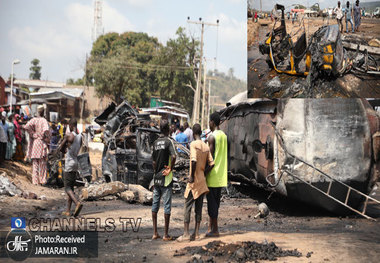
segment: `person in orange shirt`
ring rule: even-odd
[[[209,146],[201,140],[201,136],[202,132],[201,127],[198,123],[193,126],[193,133],[194,141],[190,145],[190,159],[191,163],[189,175],[189,178],[185,192],[184,220],[184,234],[176,240],[181,241],[187,241],[199,239],[199,229],[201,221],[203,201],[204,197],[209,191],[206,180],[206,175],[214,166],[214,161],[211,154]],[[195,202],[195,226],[194,233],[190,236],[189,232],[190,216],[192,207]]]

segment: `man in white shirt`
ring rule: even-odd
[[[338,1],[338,5],[334,10],[334,14],[335,12],[337,20],[340,30],[340,32],[343,32],[343,26],[342,22],[343,14],[343,10],[342,10],[340,1]]]
[[[189,126],[188,122],[185,122],[184,125],[184,130],[185,128],[184,134],[187,136],[189,144],[193,141],[193,132],[191,128]]]

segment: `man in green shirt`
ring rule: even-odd
[[[210,173],[206,177],[207,185],[209,189],[209,193],[207,195],[207,200],[209,219],[209,226],[207,234],[206,232],[206,237],[215,237],[219,236],[218,225],[218,212],[220,204],[221,195],[221,191],[223,187],[227,187],[227,137],[225,133],[219,129],[220,120],[220,116],[218,112],[214,112],[210,117],[209,125],[212,132],[208,139],[210,150],[214,160],[214,166]]]

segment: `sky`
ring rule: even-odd
[[[335,7],[337,4],[338,0],[262,0],[262,10],[264,11],[268,11],[272,10],[275,4],[281,4],[285,6],[285,7],[289,7],[294,4],[301,4],[307,7],[309,7],[315,4],[315,3],[319,3],[321,9],[327,8],[330,7]],[[255,9],[260,9],[260,0],[248,0]],[[360,0],[360,2],[373,2],[377,0],[375,0]],[[346,0],[340,0],[341,3],[346,2]],[[353,4],[354,0],[348,0]]]
[[[29,77],[31,59],[39,58],[42,74],[41,79],[50,81],[65,82],[69,78],[82,78],[86,54],[90,53],[92,45],[92,32],[94,16],[94,0],[89,0],[0,0],[0,76],[7,80],[11,72],[12,61],[18,59],[22,62],[14,67],[15,78],[24,79]],[[161,43],[165,43],[170,38],[174,38],[178,26],[186,27],[188,33],[200,39],[201,31],[201,26],[187,23],[187,18],[198,21],[200,17],[206,22],[215,23],[219,19],[219,28],[206,26],[204,36],[204,55],[207,60],[207,68],[211,70],[215,67],[220,71],[227,72],[229,68],[234,68],[235,75],[242,80],[246,80],[246,29],[246,0],[144,0],[103,0],[103,22],[104,32],[116,32],[121,33],[127,31],[145,32],[152,36],[157,37]]]

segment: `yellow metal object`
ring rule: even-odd
[[[311,53],[309,52],[307,52],[306,56],[306,60],[305,64],[306,62],[306,67],[307,71],[309,71],[311,66]]]
[[[62,178],[62,171],[63,173],[62,168],[62,163],[60,160],[58,163],[58,175],[59,173],[58,177],[61,178]]]
[[[332,66],[330,65],[324,65],[322,66],[324,70],[331,70],[332,68]]]

